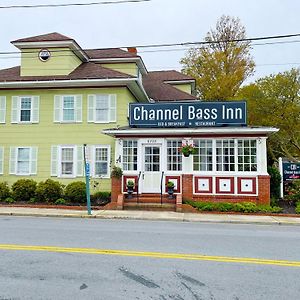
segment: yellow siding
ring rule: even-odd
[[[102,62],[101,66],[111,69],[127,74],[134,76],[137,76],[138,68],[136,64],[134,63],[107,63],[103,64]]]
[[[38,172],[36,176],[30,176],[33,180],[40,181],[50,178],[51,154],[51,145],[83,145],[84,143],[92,145],[111,145],[111,165],[113,166],[115,161],[114,152],[115,146],[113,138],[103,134],[100,132],[104,129],[128,125],[127,117],[128,113],[128,103],[136,101],[127,88],[93,88],[89,89],[60,89],[26,90],[25,95],[40,96],[39,124],[11,124],[11,100],[12,96],[17,96],[24,95],[24,91],[0,91],[0,96],[6,96],[6,124],[0,124],[0,147],[4,147],[4,174],[0,176],[0,181],[6,181],[11,184],[23,176],[9,175],[9,151],[10,147],[19,146],[34,146],[38,147]],[[117,94],[117,122],[102,124],[87,123],[87,95],[99,93]],[[82,95],[82,123],[62,124],[53,122],[54,99],[54,95],[64,95],[62,94]],[[94,179],[100,183],[100,190],[110,190],[110,179]],[[73,179],[61,179],[53,177],[54,180],[58,180],[66,184],[75,180],[84,180],[84,178],[77,177]]]
[[[51,56],[48,60],[44,62],[39,59],[38,55],[41,49],[22,49],[21,58],[21,76],[30,76],[63,75],[67,75],[70,73],[81,64],[81,60],[68,48],[49,48]]]
[[[173,84],[171,85],[179,90],[187,93],[190,94],[192,93],[192,88],[191,84]]]

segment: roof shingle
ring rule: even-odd
[[[73,41],[73,39],[59,33],[55,32],[52,32],[54,33],[50,33],[36,36],[29,37],[27,38],[23,38],[12,41],[12,43],[27,42],[37,42],[56,41]]]

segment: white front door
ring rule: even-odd
[[[143,157],[142,166],[143,164],[142,173],[142,193],[160,193],[161,175],[161,145],[151,145],[145,144],[147,145],[143,145]]]

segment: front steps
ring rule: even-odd
[[[162,195],[162,199],[160,194],[140,194],[137,198],[137,196],[135,193],[131,199],[127,199],[127,195],[124,195],[124,200],[123,209],[126,210],[138,210],[159,211],[175,211],[176,209],[176,198],[175,194],[173,199],[169,199],[167,195]]]

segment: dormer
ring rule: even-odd
[[[75,40],[61,34],[55,32],[52,33],[26,38],[16,40],[11,42],[16,47],[21,50],[21,76],[43,76],[68,75],[79,66],[83,62],[88,62],[88,57]]]

